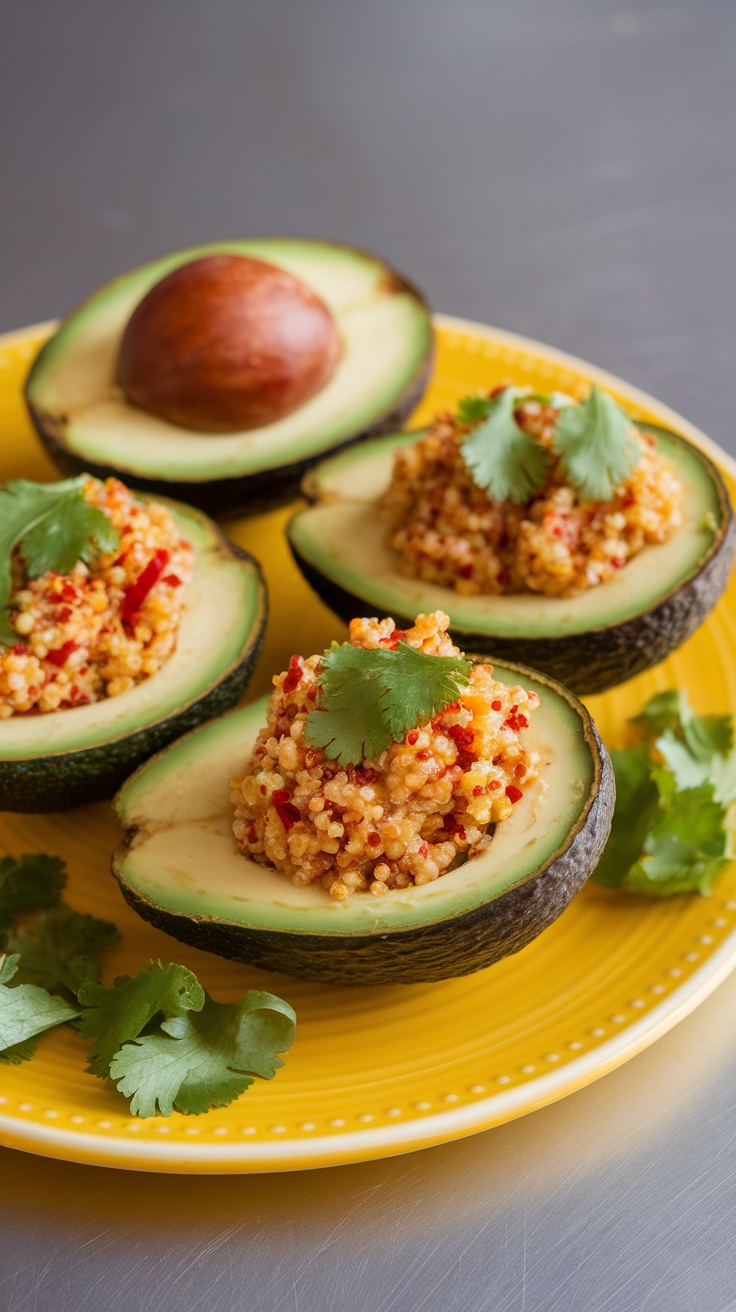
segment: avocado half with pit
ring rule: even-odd
[[[715,465],[701,450],[671,431],[640,422],[640,430],[651,435],[685,487],[685,522],[667,543],[645,547],[614,579],[568,599],[540,595],[462,596],[450,588],[402,575],[387,541],[388,527],[378,504],[391,479],[395,450],[423,437],[425,432],[390,435],[321,462],[306,478],[302,488],[312,504],[293,515],[287,530],[292,552],[307,581],[333,611],[346,620],[368,613],[411,623],[418,611],[444,610],[450,617],[450,630],[459,646],[526,663],[549,673],[580,694],[601,692],[660,662],[699,627],[724,591],[734,560],[734,519],[725,484]]]
[[[116,475],[131,487],[176,497],[213,512],[237,508],[255,512],[292,498],[306,469],[327,452],[371,435],[396,429],[416,406],[426,386],[432,357],[433,335],[428,308],[421,294],[379,258],[354,248],[319,241],[275,238],[224,242],[186,249],[153,261],[120,276],[100,288],[65,319],[40,352],[28,377],[25,395],[32,419],[46,450],[63,473],[89,472],[100,478]],[[122,336],[134,310],[154,285],[183,264],[222,253],[252,257],[284,269],[317,293],[334,317],[341,344],[340,357],[328,381],[312,397],[279,421],[237,432],[199,432],[170,423],[128,402],[115,380]]]
[[[249,680],[260,650],[267,614],[266,590],[261,570],[254,558],[228,541],[213,522],[194,508],[168,503],[178,530],[194,547],[194,573],[184,602],[176,648],[161,669],[125,693],[88,705],[35,715],[20,715],[0,722],[0,810],[42,812],[62,809],[111,796],[123,781],[146,759],[195,726],[231,708]]]
[[[266,699],[198,729],[143,766],[124,786],[116,798],[116,813],[126,836],[113,857],[113,870],[126,900],[141,916],[182,941],[229,958],[300,977],[344,986],[426,982],[473,973],[524,947],[557,918],[596,867],[609,833],[615,792],[610,762],[587,710],[560,684],[524,667],[494,665],[496,678],[536,691],[541,699],[524,740],[541,754],[540,776],[497,829],[487,850],[431,883],[376,896],[364,892],[338,903],[319,887],[296,888],[286,876],[242,856],[234,843],[229,782],[245,765],[266,715]]]

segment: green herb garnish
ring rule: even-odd
[[[65,865],[61,859],[50,856],[25,854],[16,860],[9,856],[0,859],[0,935],[5,933],[18,913],[54,905],[59,902],[60,896],[66,882]]]
[[[12,984],[19,967],[19,958],[16,954],[0,956],[0,1061],[9,1064],[18,1064],[32,1056],[36,1048],[35,1038],[43,1032],[78,1016],[81,1008],[72,1005],[44,989],[31,984]]]
[[[7,951],[21,956],[16,982],[37,985],[75,1004],[81,987],[86,981],[99,980],[102,955],[119,941],[121,935],[113,924],[75,911],[64,903],[38,914],[8,936]]]
[[[289,1004],[271,993],[251,990],[237,1003],[219,1004],[204,993],[199,1006],[169,1018],[162,1018],[156,1030],[124,1044],[110,1062],[110,1076],[122,1094],[131,1099],[130,1113],[144,1117],[170,1114],[174,1109],[185,1114],[202,1114],[213,1106],[226,1107],[252,1085],[255,1076],[271,1080],[283,1063],[278,1054],[289,1049],[295,1036],[296,1016]]]
[[[461,449],[463,458],[477,486],[486,490],[494,501],[510,501],[521,504],[528,502],[534,493],[542,489],[547,481],[552,459],[546,450],[526,434],[516,421],[514,411],[527,395],[523,389],[507,387],[499,395],[491,398],[469,397],[460,402],[461,423],[478,422],[473,416],[485,412],[480,422],[462,441]]]
[[[393,741],[400,742],[408,731],[426,722],[457,698],[469,681],[471,663],[459,657],[441,657],[425,654],[400,641],[396,650],[371,649],[335,644],[325,652],[318,681],[322,691],[320,705],[307,716],[305,735],[311,746],[324,748],[326,756],[342,765],[356,765],[365,759],[376,759]]]
[[[0,914],[6,929],[15,914],[55,902],[50,908],[29,916],[7,936],[8,954],[0,954],[0,1063],[17,1064],[34,1056],[38,1034],[71,1020],[81,1036],[91,1042],[87,1070],[112,1081],[131,1102],[131,1113],[142,1116],[169,1115],[174,1109],[191,1114],[204,1113],[212,1106],[225,1107],[249,1087],[257,1075],[270,1080],[283,1063],[278,1054],[286,1052],[294,1039],[296,1017],[290,1005],[273,994],[252,990],[236,1003],[219,1004],[209,997],[192,972],[182,966],[151,961],[135,978],[123,977],[108,989],[99,982],[101,955],[121,937],[113,924],[76,912],[58,900],[65,881],[64,863],[57,858],[27,855],[14,862],[10,857],[0,861]]]
[[[584,499],[609,502],[617,485],[627,477],[642,455],[631,433],[632,421],[610,395],[594,384],[587,398],[574,405],[567,406],[560,411],[555,430],[554,444],[569,483],[577,488]]]
[[[733,726],[730,716],[695,716],[684,692],[669,692],[656,695],[633,721],[645,738],[642,743],[610,753],[616,778],[617,795],[611,836],[593,878],[598,884],[659,896],[695,891],[709,895],[713,880],[729,862],[730,837],[727,810],[736,797],[736,751],[733,747]]]
[[[476,485],[487,491],[492,500],[524,504],[546,485],[554,455],[559,456],[568,482],[586,499],[609,501],[617,485],[626,478],[640,458],[640,451],[631,432],[632,422],[611,396],[594,384],[588,397],[577,404],[560,395],[547,396],[530,393],[529,389],[508,387],[494,396],[471,395],[459,400],[456,417],[459,423],[473,428],[461,443],[462,455]],[[556,405],[559,411],[551,453],[528,436],[515,420],[514,413],[519,405],[530,400]]]
[[[57,483],[41,484],[22,479],[7,483],[0,490],[0,644],[11,647],[19,638],[12,626],[8,607],[12,583],[11,560],[15,548],[19,549],[27,578],[34,579],[51,569],[68,574],[79,560],[88,564],[99,555],[113,553],[119,544],[119,534],[103,511],[89,504],[83,494],[88,475],[83,475]]]

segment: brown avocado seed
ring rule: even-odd
[[[266,262],[237,254],[212,255],[181,266],[153,286],[135,309],[123,334],[116,377],[128,401],[174,424],[191,429],[216,433],[250,429],[269,424],[290,413],[314,395],[330,377],[340,354],[340,342],[332,313],[318,295],[290,273]]]

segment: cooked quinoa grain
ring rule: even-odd
[[[179,534],[168,508],[153,501],[139,503],[116,478],[101,482],[90,477],[83,493],[90,503],[104,512],[119,532],[120,540],[114,556],[101,556],[89,566],[79,562],[68,576],[50,571],[31,581],[24,580],[21,560],[16,555],[9,612],[19,641],[10,649],[0,647],[0,718],[85,705],[124,692],[156,672],[174,650],[184,597],[193,572],[193,549]]]
[[[642,456],[608,503],[585,501],[566,483],[558,460],[552,463],[548,484],[525,505],[491,501],[486,491],[476,485],[463,459],[460,446],[469,429],[447,414],[436,417],[426,438],[396,452],[393,476],[382,505],[390,525],[389,544],[399,556],[399,568],[404,574],[449,587],[463,595],[535,592],[553,596],[571,596],[612,579],[645,545],[664,542],[683,524],[683,489],[668,463],[653,448],[653,440],[631,426]],[[514,417],[529,437],[550,450],[560,409],[531,399],[519,405]]]
[[[340,901],[357,892],[375,895],[434,881],[462,858],[475,855],[491,842],[494,826],[508,817],[537,773],[538,755],[524,745],[524,733],[539,696],[495,681],[491,664],[475,665],[463,695],[425,725],[418,725],[376,758],[343,768],[304,740],[305,721],[318,700],[321,656],[292,657],[287,671],[275,677],[267,721],[244,773],[232,781],[235,840],[242,853],[289,876],[296,886],[319,885]],[[395,649],[400,640],[430,655],[459,656],[447,633],[447,615],[418,615],[415,626],[404,633],[391,620],[353,619],[349,641],[354,647]]]

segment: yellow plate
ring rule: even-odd
[[[68,1027],[43,1036],[34,1060],[17,1067],[0,1066],[0,1143],[55,1157],[130,1168],[186,1172],[275,1171],[366,1160],[429,1146],[505,1122],[577,1090],[631,1057],[684,1017],[736,966],[736,866],[721,875],[712,898],[680,897],[661,902],[586,887],[556,924],[523,952],[477,975],[436,985],[340,991],[250,969],[183,946],[139,920],[123,902],[107,868],[117,829],[108,803],[51,816],[4,815],[0,820],[0,847],[14,855],[26,850],[60,854],[70,864],[69,901],[77,908],[116,921],[124,940],[106,967],[106,977],[135,972],[150,956],[188,964],[218,1000],[233,1000],[251,986],[280,991],[297,1009],[297,1042],[274,1083],[259,1082],[233,1106],[198,1118],[134,1119],[117,1091],[84,1072],[85,1047]],[[734,497],[736,465],[691,426],[653,399],[594,368],[542,345],[490,328],[441,317],[436,375],[416,422],[453,403],[463,392],[509,380],[580,395],[592,378],[610,388],[634,415],[675,428],[716,455]],[[656,690],[685,684],[700,712],[736,710],[736,587],[734,583],[707,624],[662,666],[589,703],[608,744],[620,743],[624,721]],[[254,697],[268,688],[270,673],[284,668],[293,649],[308,654],[345,635],[342,626],[312,595],[289,558],[282,533],[284,510],[232,525],[232,536],[263,560],[271,593],[272,615],[264,654],[250,691]],[[29,429],[20,397],[22,378],[46,331],[38,327],[0,339],[0,478],[56,476]]]

